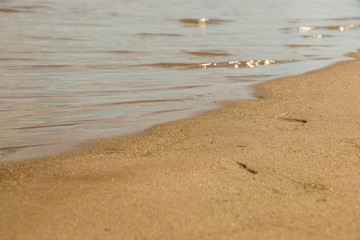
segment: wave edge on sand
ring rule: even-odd
[[[26,162],[3,164],[0,168],[0,234],[3,239],[67,239],[71,238],[98,239],[159,239],[265,239],[356,239],[360,234],[360,124],[360,94],[360,51],[351,55],[355,60],[341,63],[305,74],[264,83],[255,87],[258,100],[227,102],[225,107],[189,119],[158,125],[140,134],[119,138],[103,140],[81,153]]]

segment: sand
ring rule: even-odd
[[[142,133],[122,138],[108,139],[93,143],[88,143],[82,152],[62,156],[2,165],[0,169],[0,239],[262,239],[360,239],[360,52],[352,55],[356,60],[339,63],[329,67],[302,75],[271,81],[255,87],[258,100],[225,103],[223,108],[188,119],[156,126]]]

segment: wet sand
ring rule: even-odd
[[[136,135],[93,143],[81,153],[13,164],[3,164],[0,169],[0,239],[360,239],[360,52],[357,52],[356,60],[337,64],[330,67],[298,76],[281,79],[256,86],[256,94],[260,100],[229,102],[221,109],[203,114],[190,119],[160,125]]]

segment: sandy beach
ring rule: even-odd
[[[224,103],[224,107],[189,119],[160,125],[138,134],[121,138],[109,139],[87,144],[81,152],[55,157],[15,163],[3,164],[0,168],[0,239],[195,239],[360,239],[360,52],[352,54],[355,59],[302,75],[267,82],[255,87],[257,100]]]

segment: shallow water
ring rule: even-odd
[[[252,98],[249,86],[254,83],[313,70],[346,59],[343,54],[357,50],[360,37],[360,0],[339,0],[305,1],[289,0],[257,1],[230,0],[226,1],[212,0],[193,1],[187,0],[150,0],[146,1],[112,0],[43,1],[31,0],[0,0],[0,161],[15,160],[60,153],[82,140],[116,136],[141,130],[158,123],[189,117],[194,113],[215,107],[214,103],[222,100]]]

